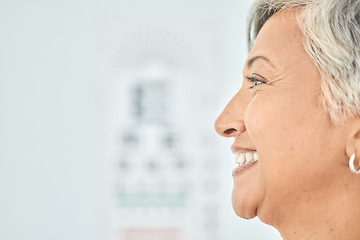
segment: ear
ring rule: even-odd
[[[347,120],[345,124],[347,125],[346,130],[347,128],[347,136],[346,153],[349,159],[355,152],[356,156],[356,159],[360,159],[360,116],[357,115]]]

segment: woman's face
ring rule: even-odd
[[[257,151],[258,161],[248,167],[235,169],[233,173],[234,181],[234,187],[232,196],[233,208],[238,215],[244,218],[252,218],[257,215],[262,221],[274,225],[285,219],[289,220],[310,206],[320,206],[323,199],[329,197],[329,191],[337,185],[337,177],[350,169],[346,168],[348,161],[345,151],[346,131],[344,127],[332,125],[328,115],[321,103],[320,74],[303,47],[303,35],[297,24],[295,12],[286,11],[278,13],[271,17],[262,28],[244,66],[244,75],[243,86],[228,104],[217,120],[215,126],[218,133],[224,136],[236,138],[231,150],[238,152]],[[253,82],[249,81],[246,77],[251,77]]]

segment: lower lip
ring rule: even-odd
[[[256,162],[258,161],[242,165],[235,168],[232,173],[233,176],[241,174],[247,170],[251,168],[258,163]]]

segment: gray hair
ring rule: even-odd
[[[289,10],[297,8],[301,10],[298,16],[298,23],[300,28],[304,34],[304,45],[305,49],[317,67],[322,77],[322,82],[321,86],[323,103],[333,123],[342,123],[346,118],[360,114],[360,0],[255,0],[249,13],[248,34],[248,46],[250,51],[257,36],[261,28],[268,19],[277,12]]]

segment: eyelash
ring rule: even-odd
[[[251,89],[252,89],[256,86],[263,83],[267,83],[266,82],[255,77],[254,76],[250,77],[246,76],[245,78],[251,83],[255,84],[254,85],[249,87]]]

